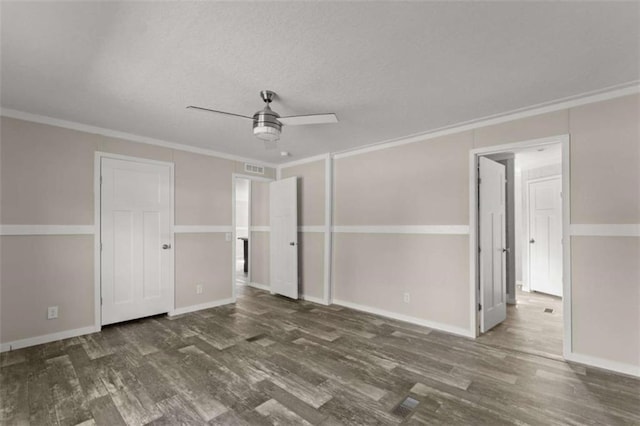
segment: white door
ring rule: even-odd
[[[529,252],[530,290],[537,291],[562,297],[562,219],[561,178],[558,177],[529,183]]]
[[[171,193],[172,171],[170,165],[165,165],[107,158],[101,158],[101,275],[102,325],[168,312],[173,308],[173,260],[171,218],[172,204]]]
[[[506,213],[505,182],[505,166],[484,157],[479,157],[479,197],[480,285],[480,305],[481,331],[485,332],[506,319]]]
[[[294,299],[298,299],[298,259],[297,236],[297,177],[292,177],[278,181],[270,182],[270,283],[271,291]]]

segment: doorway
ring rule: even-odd
[[[99,168],[99,221],[100,225],[99,246],[99,266],[100,326],[169,312],[174,309],[173,202],[173,164],[130,157],[96,153],[96,164]]]
[[[236,178],[235,193],[235,239],[236,243],[235,256],[235,281],[236,285],[247,285],[249,282],[249,242],[250,234],[249,230],[250,216],[250,191],[251,189],[250,180],[245,178]]]
[[[570,285],[569,262],[570,249],[569,228],[569,136],[562,136],[473,150],[471,154],[471,236],[470,240],[472,281],[472,325],[480,342],[487,344],[559,358],[570,353],[571,343]]]
[[[233,300],[235,301],[238,294],[243,294],[239,290],[247,286],[256,287],[260,284],[254,283],[255,278],[260,279],[263,274],[263,265],[266,257],[268,262],[268,252],[263,252],[261,239],[256,237],[255,232],[269,233],[269,227],[260,222],[253,223],[257,215],[259,221],[263,215],[265,200],[260,196],[261,192],[258,187],[253,191],[257,184],[263,185],[274,180],[265,177],[234,173],[232,177],[231,195],[232,199],[232,219],[231,248],[232,252],[231,281]],[[257,259],[261,255],[264,259]]]

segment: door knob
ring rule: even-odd
[[[503,253],[507,253],[508,251],[510,254],[510,248],[504,248],[502,249]]]
[[[163,244],[162,247],[162,249],[169,249],[171,248],[171,244]]]
[[[290,246],[295,246],[295,242],[290,242],[290,244],[289,242]]]
[[[532,239],[530,239],[529,243],[532,243],[530,244],[535,243],[535,241],[532,237]]]

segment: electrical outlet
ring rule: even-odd
[[[47,314],[47,319],[51,320],[52,319],[57,319],[58,317],[58,306],[51,306],[53,307],[48,307]]]
[[[232,234],[228,232],[226,233],[225,234],[225,239],[227,242],[231,241],[231,238]]]
[[[202,294],[203,292],[203,286],[201,285],[196,285],[196,294]]]
[[[410,293],[406,292],[403,297],[404,303],[410,303]]]

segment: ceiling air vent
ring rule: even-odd
[[[244,168],[245,172],[264,175],[264,166],[260,166],[248,163],[244,163]]]

